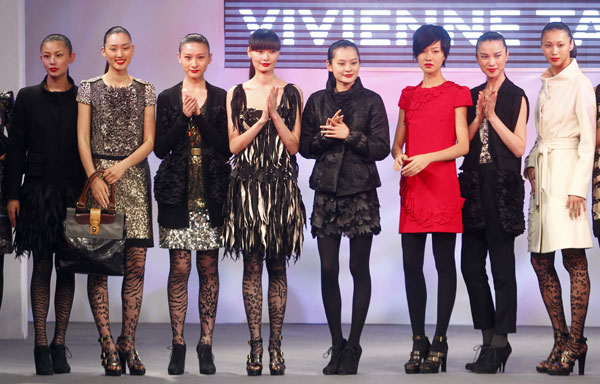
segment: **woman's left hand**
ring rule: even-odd
[[[123,174],[127,169],[123,164],[123,162],[118,162],[104,171],[103,176],[104,180],[109,184],[114,184],[118,181],[119,181]]]
[[[320,126],[322,135],[328,138],[346,139],[349,135],[349,128],[343,121],[337,120],[338,122],[332,119],[328,119],[328,124]]]
[[[403,166],[403,167],[401,172],[403,176],[410,177],[416,175],[425,169],[431,162],[430,158],[429,158],[428,154],[422,154],[407,158],[404,163],[408,165]]]
[[[586,199],[579,196],[569,195],[567,201],[566,206],[569,210],[569,216],[571,219],[575,219],[579,217],[582,213],[586,211]]]

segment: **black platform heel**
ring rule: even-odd
[[[483,373],[494,374],[499,371],[504,372],[507,360],[513,349],[508,341],[506,347],[498,348],[491,346],[487,347],[482,351],[480,360],[474,364],[473,371],[477,373]]]
[[[573,370],[574,365],[576,361],[579,361],[578,366],[578,371],[579,375],[584,375],[585,367],[585,363],[588,347],[586,343],[587,339],[583,337],[578,339],[577,338],[569,337],[566,347],[561,356],[560,362],[549,367],[547,372],[549,375],[566,376],[570,374]],[[578,347],[575,353],[568,347],[575,345]]]
[[[34,359],[36,371],[36,375],[54,375],[49,347],[46,345],[39,345],[34,347]]]
[[[253,340],[249,340],[248,343],[251,347],[251,351],[247,358],[246,366],[247,376],[258,376],[262,375],[263,364],[262,363],[262,346],[263,338]],[[258,353],[254,353],[255,350],[259,349],[259,346],[261,351]]]
[[[212,352],[212,345],[204,345],[198,344],[196,349],[199,361],[199,370],[201,374],[205,374],[210,375],[215,374],[216,370],[216,367],[214,363],[214,356]]]
[[[420,369],[420,373],[438,373],[441,367],[441,372],[446,372],[446,366],[448,349],[447,338],[446,336],[435,336],[432,343],[428,354],[424,361],[421,364]]]
[[[117,340],[117,349],[121,365],[121,370],[124,375],[128,367],[130,375],[141,376],[145,374],[146,370],[144,365],[141,360],[140,356],[138,352],[135,348],[133,344],[135,342],[135,338],[131,336],[119,336]],[[125,350],[119,347],[125,341],[131,342],[131,349]]]
[[[186,348],[186,344],[172,344],[171,351],[170,359],[168,367],[168,375],[180,375],[184,373],[185,368]]]
[[[285,361],[281,349],[281,345],[282,335],[270,339],[268,351],[270,356],[269,370],[271,375],[279,376],[285,374],[285,368],[286,370]]]
[[[329,363],[324,367],[322,371],[324,375],[331,375],[338,374],[338,371],[340,363],[342,352],[345,347],[347,343],[347,339],[342,339],[341,343],[336,345],[331,346],[328,350],[323,356],[323,358],[327,358],[327,357],[331,356]]]
[[[68,348],[63,344],[56,344],[54,342],[50,344],[49,349],[50,355],[52,359],[52,364],[54,373],[57,374],[70,373],[71,369],[70,365],[68,364],[67,357],[69,358],[72,356]]]
[[[102,365],[104,368],[106,376],[121,376],[121,367],[117,352],[116,350],[108,351],[104,351],[104,344],[110,340],[112,340],[112,335],[107,337],[101,337],[97,340],[101,345],[102,352],[101,353]]]
[[[423,361],[428,354],[431,346],[429,339],[425,336],[415,335],[411,337],[413,341],[412,351],[410,352],[409,359],[404,365],[405,373],[409,374],[420,373],[420,367]]]
[[[562,353],[566,346],[567,341],[570,333],[563,333],[558,330],[554,330],[554,344],[552,349],[547,359],[540,362],[536,367],[537,372],[542,373],[547,373],[548,369],[552,366],[556,364],[560,361]]]

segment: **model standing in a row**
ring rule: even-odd
[[[250,80],[229,90],[227,96],[227,115],[230,151],[234,154],[227,201],[228,207],[224,227],[224,243],[226,252],[233,257],[243,256],[243,297],[250,334],[250,353],[247,359],[246,369],[249,376],[262,375],[263,340],[261,334],[262,310],[262,270],[265,262],[269,276],[268,300],[270,323],[270,334],[268,348],[270,359],[269,367],[271,375],[283,375],[286,367],[281,349],[282,331],[287,298],[286,264],[290,259],[297,260],[301,253],[305,216],[305,212],[297,182],[298,168],[295,156],[299,147],[301,123],[302,95],[299,88],[276,77],[274,71],[280,51],[280,38],[271,30],[259,29],[250,36],[248,54],[250,61]]]
[[[441,71],[450,52],[450,37],[442,27],[434,25],[424,25],[413,34],[413,53],[423,73],[423,80],[419,85],[403,88],[399,103],[400,110],[392,153],[395,160],[393,169],[403,171],[400,186],[401,205],[400,223],[406,291],[413,336],[413,348],[405,368],[406,373],[438,373],[439,369],[445,372],[448,349],[446,334],[455,299],[456,289],[456,273],[454,253],[456,234],[462,232],[462,218],[461,211],[464,201],[460,194],[455,159],[467,153],[469,144],[466,114],[467,107],[472,105],[469,89],[444,78]],[[425,316],[427,293],[423,271],[425,245],[428,232],[432,234],[433,250],[438,277],[437,321],[434,339],[431,344],[425,333]]]
[[[321,292],[332,341],[331,360],[323,370],[323,374],[356,374],[362,350],[359,342],[368,311],[371,294],[371,281],[369,262],[373,236],[381,231],[379,205],[376,188],[381,185],[375,162],[383,159],[389,155],[389,126],[382,98],[376,93],[364,88],[359,77],[360,57],[357,45],[347,40],[339,40],[328,48],[327,67],[329,74],[326,88],[309,96],[303,115],[300,151],[304,157],[316,160],[310,180],[310,186],[315,192],[311,224],[313,237],[317,237],[318,248],[321,261]],[[348,340],[343,338],[341,323],[341,297],[338,279],[339,271],[339,250],[342,234],[350,238],[350,269],[354,283],[352,306],[352,324]]]
[[[91,188],[94,199],[104,208],[109,204],[109,184],[115,184],[116,211],[125,212],[125,230],[127,253],[125,271],[122,286],[122,329],[115,346],[110,329],[107,276],[89,274],[88,279],[88,297],[99,334],[102,352],[101,356],[106,375],[121,375],[128,368],[131,375],[144,375],[146,370],[135,347],[135,334],[142,303],[145,264],[147,247],[153,247],[150,180],[150,172],[147,157],[153,150],[155,130],[155,97],[154,86],[150,83],[130,76],[127,70],[135,51],[129,31],[116,25],[105,32],[102,53],[107,61],[105,74],[82,82],[78,92],[79,112],[77,125],[80,157],[87,175],[91,175],[98,170],[105,170],[103,175],[94,179]]]
[[[468,108],[467,115],[470,142],[469,151],[464,160],[460,177],[461,194],[464,198],[461,268],[469,296],[474,327],[482,332],[482,343],[477,362],[466,364],[466,369],[479,373],[496,373],[499,369],[503,370],[511,350],[507,334],[516,332],[517,296],[514,244],[515,237],[523,233],[525,226],[523,209],[524,195],[524,181],[521,175],[521,157],[525,151],[526,139],[526,125],[529,111],[527,98],[524,91],[507,78],[504,70],[509,54],[504,37],[497,32],[486,32],[476,42],[476,58],[481,70],[486,77],[486,82],[470,90],[474,106]],[[492,297],[486,270],[486,260],[488,253],[494,282],[495,302]]]
[[[191,251],[196,249],[196,266],[200,283],[198,295],[201,327],[201,337],[196,349],[200,365],[200,373],[213,374],[216,370],[213,360],[212,341],[219,292],[218,252],[222,242],[223,211],[229,180],[230,168],[228,161],[230,155],[228,142],[225,91],[208,83],[204,76],[212,57],[207,39],[201,34],[188,34],[180,41],[178,59],[185,74],[185,80],[159,94],[157,104],[157,129],[154,149],[156,156],[162,159],[154,181],[155,197],[158,203],[158,218],[161,248],[169,248],[170,268],[167,290],[173,336],[171,357],[168,369],[169,374],[183,374],[185,366],[186,347],[183,332],[188,303],[188,284],[191,268]]]
[[[550,66],[541,76],[542,85],[535,110],[537,139],[526,161],[525,174],[531,184],[531,192],[528,229],[528,248],[531,253],[531,261],[538,278],[540,290],[554,330],[554,346],[548,358],[537,366],[537,371],[557,375],[568,375],[572,370],[575,362],[579,359],[579,375],[584,373],[587,344],[583,334],[589,299],[590,286],[585,249],[593,246],[589,217],[586,213],[586,202],[592,176],[596,143],[596,108],[594,90],[589,80],[579,69],[576,59],[576,50],[570,28],[561,22],[552,22],[544,27],[541,37],[541,45],[544,55]],[[555,250],[561,250],[565,267],[571,278],[571,329],[567,328],[561,294],[561,285],[554,266]]]
[[[34,357],[37,375],[71,372],[66,356],[65,336],[73,301],[75,280],[73,273],[56,272],[55,308],[56,318],[54,338],[48,347],[46,326],[50,297],[50,284],[54,260],[65,246],[63,225],[67,207],[75,205],[85,182],[85,176],[77,148],[77,88],[68,74],[68,68],[75,58],[70,40],[65,35],[53,34],[45,37],[40,48],[40,57],[47,75],[39,85],[27,87],[20,90],[15,101],[9,135],[13,143],[7,154],[4,192],[8,202],[7,210],[12,225],[15,229],[15,250],[18,256],[29,252],[33,258],[33,268],[31,280],[31,300],[35,339]]]

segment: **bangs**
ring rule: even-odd
[[[271,30],[265,29],[259,29],[250,36],[249,42],[249,46],[250,50],[271,50],[280,51],[281,44],[280,40],[276,33]]]

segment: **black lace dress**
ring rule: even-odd
[[[278,135],[273,122],[269,120],[252,142],[232,159],[232,169],[227,202],[227,213],[224,226],[224,242],[226,253],[236,258],[241,254],[262,255],[266,258],[299,258],[301,251],[305,221],[305,210],[297,183],[298,168],[295,156],[288,153]],[[247,108],[245,91],[240,83],[234,90],[232,100],[232,118],[234,124],[242,134],[260,118],[262,111]],[[301,101],[300,93],[291,83],[284,87],[278,110],[287,127],[293,129]]]

